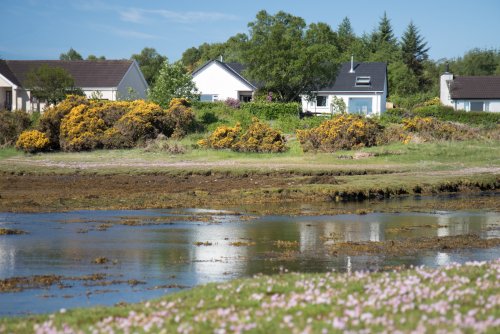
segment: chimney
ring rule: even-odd
[[[355,73],[354,68],[354,58],[352,54],[351,59],[351,65],[349,73]]]
[[[220,55],[220,62],[223,62],[223,57],[224,56]]]

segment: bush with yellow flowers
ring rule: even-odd
[[[91,150],[97,148],[102,147],[102,137],[106,128],[104,120],[99,117],[98,108],[93,108],[87,105],[80,105],[73,108],[63,119],[61,123],[60,134],[60,145],[62,150],[69,151],[74,151]]]
[[[417,116],[412,118],[403,119],[403,129],[412,133],[418,135],[420,141],[445,140],[461,140],[474,139],[479,136],[477,129],[474,129],[467,125],[446,121],[442,121],[432,117],[421,117]],[[414,139],[417,136],[413,135]]]
[[[41,132],[45,133],[49,140],[51,149],[59,149],[60,147],[59,139],[61,122],[64,117],[75,107],[81,105],[88,105],[91,103],[84,96],[74,95],[69,95],[66,99],[62,101],[55,106],[52,106],[45,111],[42,114],[38,128]]]
[[[283,152],[287,150],[286,141],[285,137],[278,131],[254,117],[251,124],[247,130],[243,132],[240,124],[238,122],[234,127],[222,126],[218,127],[208,138],[198,142],[199,146],[217,149],[230,149],[234,151],[243,152],[274,153]]]
[[[163,124],[165,123],[166,113],[160,106],[154,103],[143,101],[145,100],[137,100],[130,103],[130,111],[122,116],[113,126],[127,139],[135,143],[140,140],[144,140],[154,138],[159,134]]]
[[[50,143],[48,138],[45,133],[41,132],[37,130],[32,130],[28,131],[25,131],[20,134],[17,140],[16,144],[16,148],[24,151],[30,153],[34,153],[44,151],[48,149]]]
[[[279,131],[272,128],[268,125],[262,122],[257,118],[254,117],[251,124],[247,130],[233,146],[232,149],[236,151],[245,152],[275,153],[283,152],[287,150],[286,141],[285,137]]]
[[[234,145],[238,142],[241,131],[241,127],[240,123],[236,123],[235,127],[224,126],[220,126],[211,133],[208,138],[198,141],[198,144],[203,147],[217,149],[232,149]]]
[[[367,147],[376,145],[378,135],[382,132],[382,128],[375,120],[358,115],[348,114],[340,114],[327,121],[322,122],[319,127],[305,130],[297,130],[297,138],[301,145],[304,152],[311,151],[333,152],[337,150],[344,150],[357,149],[363,147]]]

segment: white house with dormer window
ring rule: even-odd
[[[352,61],[343,64],[333,84],[316,91],[311,92],[312,94],[302,96],[302,109],[303,113],[323,114],[329,114],[333,112],[332,105],[334,97],[341,98],[344,102],[347,108],[347,112],[355,114],[360,114],[368,116],[379,115],[385,112],[388,93],[387,67],[386,63],[378,62],[356,63]]]

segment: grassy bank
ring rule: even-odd
[[[147,303],[103,308],[64,310],[56,314],[50,315],[0,319],[0,331],[20,333],[109,333],[113,332],[206,333],[244,332],[259,333],[313,333],[358,331],[379,332],[383,331],[420,332],[452,332],[495,333],[500,325],[500,284],[497,276],[500,269],[500,260],[489,263],[472,263],[464,265],[452,265],[438,269],[427,269],[419,268],[394,272],[374,273],[360,272],[349,274],[286,274],[275,276],[260,276],[249,279],[242,279],[220,284],[210,284],[164,297]]]
[[[257,203],[320,202],[390,198],[394,196],[473,192],[495,190],[500,187],[500,143],[471,141],[382,146],[358,151],[344,151],[333,154],[306,154],[297,150],[282,154],[248,154],[231,152],[192,149],[183,155],[170,155],[159,152],[146,152],[140,149],[26,155],[10,150],[0,151],[0,211],[54,211],[84,209],[124,209],[190,207],[216,207]]]
[[[75,171],[105,174],[114,173],[168,172],[173,170],[194,171],[201,169],[241,172],[256,170],[261,171],[283,169],[292,171],[311,170],[350,169],[389,168],[396,171],[409,170],[447,170],[467,167],[500,166],[500,141],[441,142],[416,144],[394,144],[353,151],[338,151],[334,153],[303,153],[295,140],[290,143],[291,149],[284,153],[243,153],[228,151],[189,148],[196,141],[197,137],[190,137],[178,143],[188,147],[186,154],[170,154],[166,152],[148,152],[141,148],[126,150],[99,150],[87,152],[71,153],[62,152],[28,155],[12,149],[0,149],[0,172],[15,173],[66,173]]]

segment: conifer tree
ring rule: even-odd
[[[423,38],[420,34],[417,27],[411,21],[407,28],[402,37],[402,41],[401,45],[403,62],[406,64],[409,69],[413,71],[419,78],[422,74],[423,70],[423,64],[428,58],[428,52],[429,48]]]

